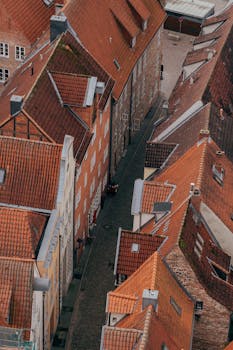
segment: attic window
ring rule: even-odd
[[[227,274],[221,269],[213,264],[212,263],[212,267],[216,275],[220,278],[225,281],[227,280]]]
[[[117,69],[118,70],[120,70],[120,65],[118,61],[116,60],[118,59],[114,59],[113,62]]]
[[[54,0],[43,0],[43,2],[44,2],[46,6],[48,6],[52,5],[53,1]]]
[[[4,183],[5,179],[5,169],[0,168],[0,185]]]
[[[140,248],[140,245],[136,243],[133,243],[131,247],[131,252],[136,253],[138,253]]]
[[[196,301],[195,306],[195,310],[203,310],[203,301]]]
[[[213,177],[220,186],[223,186],[223,182],[225,173],[224,167],[223,169],[220,165],[213,164],[212,169]]]

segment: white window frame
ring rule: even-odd
[[[109,120],[107,120],[105,124],[104,131],[104,138],[105,138],[109,130]]]
[[[90,171],[92,172],[94,168],[96,161],[96,151],[95,151],[92,156],[90,166]]]
[[[88,186],[87,185],[87,172],[85,172],[84,177],[84,187]]]
[[[0,82],[5,82],[9,77],[9,69],[5,68],[0,68]]]
[[[24,47],[17,45],[15,47],[15,60],[18,61],[23,61],[25,57],[25,47]]]
[[[104,155],[103,162],[104,164],[106,160],[108,155],[108,151],[109,149],[107,144],[104,151]]]
[[[4,57],[9,58],[9,44],[4,42],[0,42],[0,57]]]
[[[80,187],[76,195],[75,202],[75,210],[77,208],[79,203],[81,199],[81,187]]]

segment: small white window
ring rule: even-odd
[[[84,187],[88,186],[87,185],[87,173],[85,171],[84,180]]]
[[[101,171],[101,163],[99,163],[98,166],[98,177],[100,177]]]
[[[96,151],[95,151],[91,159],[90,168],[91,173],[95,165],[96,161]]]
[[[75,204],[75,208],[77,208],[79,203],[81,199],[81,188],[79,188],[77,195],[76,193]]]
[[[4,68],[0,68],[0,82],[5,82],[9,77],[9,70]]]
[[[22,61],[25,57],[25,48],[20,46],[15,46],[15,59],[19,61]]]
[[[105,148],[104,153],[104,157],[103,162],[104,164],[106,160],[108,155],[108,144]]]
[[[96,124],[93,130],[93,134],[91,142],[92,146],[93,145],[96,138]]]
[[[10,44],[1,42],[0,45],[0,56],[3,57],[9,57],[9,45]]]
[[[103,114],[101,111],[100,114],[99,118],[100,122],[99,121],[100,125],[102,124]]]
[[[99,153],[101,151],[102,143],[102,139],[100,139],[99,142]]]
[[[86,213],[87,201],[85,198],[84,203],[83,210],[83,214],[85,214]]]
[[[75,225],[75,234],[77,234],[77,230],[79,229],[80,225],[80,213],[79,215]]]
[[[107,120],[105,125],[104,132],[104,138],[105,138],[109,130],[109,121]]]

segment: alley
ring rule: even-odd
[[[158,106],[150,112],[144,121],[140,132],[133,138],[132,143],[129,147],[126,156],[122,160],[115,178],[120,186],[119,192],[114,197],[108,196],[105,202],[104,207],[99,216],[96,229],[95,236],[88,253],[88,263],[86,268],[83,272],[80,290],[74,306],[71,322],[66,340],[66,349],[91,350],[98,350],[100,345],[101,329],[105,322],[105,311],[106,295],[108,291],[114,289],[114,282],[113,269],[118,231],[119,226],[125,229],[132,229],[132,218],[130,212],[132,195],[134,180],[143,176],[145,142],[149,138],[154,120],[158,117]]]

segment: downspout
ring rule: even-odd
[[[60,280],[61,282],[61,275],[60,277],[61,270],[60,266],[61,262],[61,236],[59,233],[59,258],[58,256],[59,260],[59,277],[58,281],[59,293],[59,306],[58,304],[59,308],[59,316],[58,323],[60,323],[61,306],[61,285]]]
[[[134,69],[131,74],[130,87],[130,101],[129,118],[129,144],[131,144],[132,138],[132,117],[133,101],[133,79]]]
[[[42,295],[43,299],[42,306],[42,315],[43,313],[42,317],[43,323],[42,328],[42,332],[43,346],[43,350],[45,350],[45,330],[44,332],[45,322],[44,320],[45,316],[44,308],[45,296],[45,292],[43,292]]]

